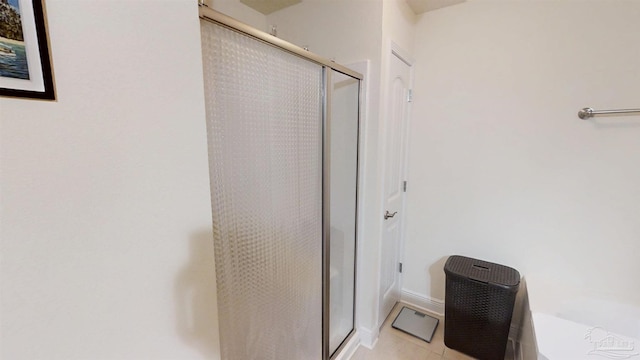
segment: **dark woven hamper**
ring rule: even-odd
[[[449,257],[444,266],[446,277],[445,312],[445,330],[444,341],[446,346],[481,360],[504,360],[515,299],[520,281],[520,275],[517,270],[506,266],[457,255]]]

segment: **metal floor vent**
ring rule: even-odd
[[[416,311],[405,306],[402,309],[392,324],[392,327],[430,343],[437,327],[439,320],[423,313]]]

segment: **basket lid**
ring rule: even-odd
[[[457,255],[454,255],[449,257],[444,266],[444,270],[447,275],[452,275],[464,277],[473,280],[481,282],[500,286],[506,288],[511,288],[516,289],[520,281],[520,275],[518,271],[510,267],[485,261],[480,260]]]

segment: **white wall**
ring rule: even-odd
[[[385,54],[391,51],[389,47],[390,42],[394,42],[398,46],[405,51],[407,55],[413,56],[414,51],[415,25],[417,21],[417,17],[405,0],[383,0],[383,45],[385,48]]]
[[[238,0],[205,0],[206,4],[213,9],[235,19],[262,31],[269,32],[266,21],[266,16],[261,13],[242,3]]]
[[[588,105],[597,109],[638,107],[640,88],[640,53],[635,45],[640,31],[640,1],[578,1],[557,2],[476,0],[424,14],[417,24],[415,90],[412,119],[408,211],[404,289],[439,300],[444,299],[443,259],[452,254],[460,254],[514,266],[532,283],[543,284],[535,297],[550,312],[562,300],[580,295],[640,305],[640,289],[634,276],[640,272],[640,221],[640,117],[620,117],[583,121],[575,116],[579,109]]]
[[[218,359],[216,307],[206,140],[198,14],[196,1],[74,1],[50,0],[46,2],[58,102],[0,98],[0,159],[1,233],[0,254],[0,359]]]

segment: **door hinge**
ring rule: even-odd
[[[413,94],[412,89],[408,89],[407,96],[407,102],[412,102],[413,96]]]
[[[399,263],[399,272],[402,273],[403,271],[403,264],[401,263]]]
[[[403,181],[403,192],[406,192],[407,190],[407,181]]]

